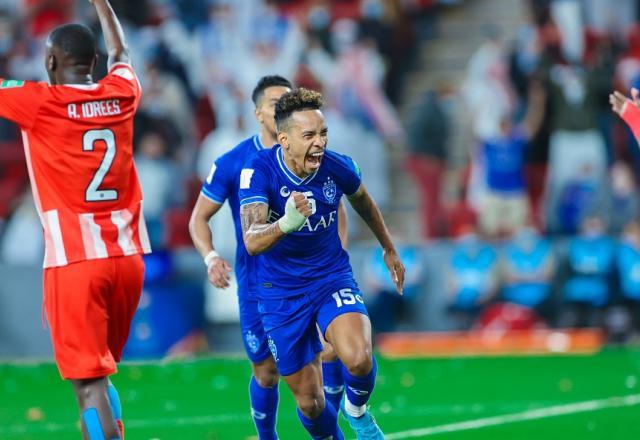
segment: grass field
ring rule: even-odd
[[[380,360],[378,383],[372,402],[372,410],[389,439],[445,438],[453,440],[500,439],[603,439],[610,440],[640,438],[640,350],[609,349],[593,356],[559,356]],[[248,410],[247,393],[249,366],[243,359],[204,359],[202,360],[147,364],[124,364],[113,380],[119,389],[123,403],[128,440],[169,439],[235,440],[252,438],[254,431]],[[60,380],[52,364],[26,365],[3,364],[0,368],[0,439],[66,440],[79,438],[75,402],[70,386]],[[282,440],[307,438],[297,420],[289,391],[281,384],[281,404],[278,420],[278,430]],[[351,431],[343,424],[346,438],[353,438]]]

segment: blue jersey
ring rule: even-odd
[[[463,242],[458,244],[455,248],[451,257],[450,264],[450,270],[457,284],[457,290],[455,293],[454,306],[463,310],[469,310],[477,307],[477,302],[479,298],[490,290],[497,260],[497,253],[491,246],[473,241],[475,242]]]
[[[487,185],[491,190],[510,193],[518,193],[524,191],[525,187],[524,174],[524,170],[525,154],[527,146],[527,141],[523,134],[516,130],[514,130],[505,137],[484,142],[483,148],[486,171]]]
[[[603,306],[609,298],[609,278],[615,261],[615,243],[606,236],[592,238],[584,237],[575,237],[569,244],[568,260],[572,275],[564,286],[565,298],[571,301],[587,302],[597,306]]]
[[[623,242],[618,249],[617,260],[617,266],[619,273],[621,288],[623,294],[625,298],[636,300],[640,299],[640,252],[634,244]]]
[[[235,270],[238,286],[238,296],[253,295],[255,291],[255,271],[253,267],[253,258],[247,253],[243,239],[239,211],[239,198],[238,191],[241,171],[245,163],[265,147],[260,142],[259,136],[255,135],[241,142],[234,148],[217,159],[213,165],[209,174],[201,189],[201,194],[210,200],[221,205],[228,199],[231,209],[235,228],[237,244]]]
[[[508,245],[505,250],[505,255],[507,262],[509,274],[516,278],[528,280],[506,282],[503,288],[503,295],[505,299],[511,302],[528,307],[535,307],[542,303],[549,295],[551,291],[550,283],[544,276],[552,257],[551,243],[541,238],[535,237],[529,237],[526,244],[515,242]]]
[[[360,171],[352,158],[327,150],[317,171],[304,179],[297,177],[285,164],[282,147],[276,145],[273,149],[260,152],[243,168],[240,185],[240,204],[264,203],[269,206],[269,222],[275,222],[284,214],[286,202],[292,191],[304,193],[310,201],[313,213],[298,231],[288,234],[266,253],[259,255],[257,265],[258,298],[280,298],[298,295],[319,282],[326,284],[343,282],[356,287],[348,256],[342,247],[338,233],[338,209],[343,194],[350,195],[356,193],[361,183]]]

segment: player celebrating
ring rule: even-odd
[[[18,124],[21,128],[33,195],[43,225],[45,242],[44,277],[44,305],[51,331],[55,359],[62,377],[72,381],[80,409],[84,439],[119,439],[124,437],[118,393],[107,377],[115,373],[141,293],[144,270],[141,254],[151,252],[142,212],[142,196],[132,157],[133,118],[140,99],[140,85],[131,66],[121,26],[107,0],[90,0],[97,10],[109,55],[109,73],[101,82],[93,83],[92,76],[97,59],[96,41],[88,27],[76,24],[63,25],[53,30],[47,40],[46,68],[51,84],[8,80],[0,82],[0,116]]]
[[[279,371],[295,396],[301,422],[314,439],[343,439],[337,423],[337,414],[331,405],[325,405],[319,355],[321,345],[316,329],[317,324],[343,364],[343,377],[346,387],[343,411],[359,439],[381,439],[383,435],[365,407],[375,384],[376,362],[372,354],[370,321],[345,251],[339,242],[336,220],[338,205],[342,195],[346,195],[352,205],[374,233],[384,250],[384,259],[401,294],[404,281],[404,270],[378,208],[362,184],[359,169],[352,159],[327,150],[327,129],[321,109],[322,99],[321,94],[301,88],[284,94],[276,104],[275,116],[279,145],[270,150],[259,152],[242,170],[240,178],[240,203],[245,246],[250,255],[258,255],[257,270],[259,309],[271,351]]]
[[[191,216],[190,231],[194,244],[203,257],[211,284],[219,288],[228,288],[231,266],[217,254],[212,243],[212,234],[208,223],[228,199],[231,207],[236,231],[237,246],[235,267],[238,289],[241,328],[245,350],[252,364],[253,374],[250,381],[249,390],[253,418],[260,440],[277,439],[276,428],[276,416],[278,404],[278,389],[279,375],[269,348],[258,310],[258,304],[255,295],[256,286],[254,260],[245,250],[240,222],[240,203],[238,193],[242,166],[259,151],[270,148],[277,142],[274,114],[276,103],[281,96],[292,89],[291,83],[283,77],[275,75],[262,77],[252,92],[252,99],[255,105],[255,115],[261,127],[260,134],[250,137],[216,160],[202,189]],[[336,359],[322,364],[329,383],[327,387],[329,398],[337,398],[336,408],[342,393],[341,364]],[[341,236],[346,236],[346,218],[341,208]]]

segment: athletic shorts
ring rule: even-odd
[[[142,289],[144,274],[144,264],[141,255],[90,260],[71,264],[67,266],[48,268],[44,270],[44,305],[47,318],[50,327],[55,360],[61,375],[65,379],[87,379],[107,376],[116,372],[116,363],[120,361],[123,349],[128,337],[131,322],[138,305]]]
[[[238,295],[240,324],[245,351],[251,362],[258,363],[263,361],[271,356],[268,344],[267,339],[258,309],[258,300],[254,298],[248,298],[247,295]]]
[[[323,348],[318,331],[317,326],[324,337],[329,325],[337,316],[353,312],[368,315],[362,296],[355,283],[348,285],[315,288],[292,297],[277,299],[259,299],[259,309],[264,327],[267,334],[267,343],[281,375],[288,376],[295,373],[312,361]]]

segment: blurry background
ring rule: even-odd
[[[352,156],[363,170],[364,181],[382,209],[409,271],[405,297],[396,296],[374,240],[359,219],[351,211],[349,251],[377,333],[399,332],[379,339],[381,350],[429,352],[441,337],[449,338],[445,351],[474,350],[487,350],[483,342],[470,340],[475,331],[547,332],[545,342],[518,341],[514,347],[492,346],[497,351],[570,351],[603,343],[640,342],[640,229],[637,185],[640,177],[640,149],[626,127],[608,108],[607,93],[640,85],[640,27],[636,0],[468,0],[306,0],[111,0],[121,18],[144,92],[136,123],[135,150],[154,253],[146,258],[148,279],[126,352],[130,359],[203,352],[241,352],[234,290],[217,291],[206,283],[204,267],[189,238],[187,224],[200,185],[214,159],[257,130],[250,93],[260,76],[277,73],[325,94],[331,148]],[[41,230],[30,193],[19,132],[10,122],[0,121],[0,358],[49,358],[48,336],[41,324]],[[94,11],[85,0],[0,0],[0,77],[45,80],[43,41],[51,27],[75,19],[100,32]],[[229,211],[213,218],[216,248],[231,262],[235,245]],[[434,332],[438,335],[421,334],[421,345],[403,332]],[[544,330],[592,328],[588,332]],[[97,75],[106,74],[103,54]]]

